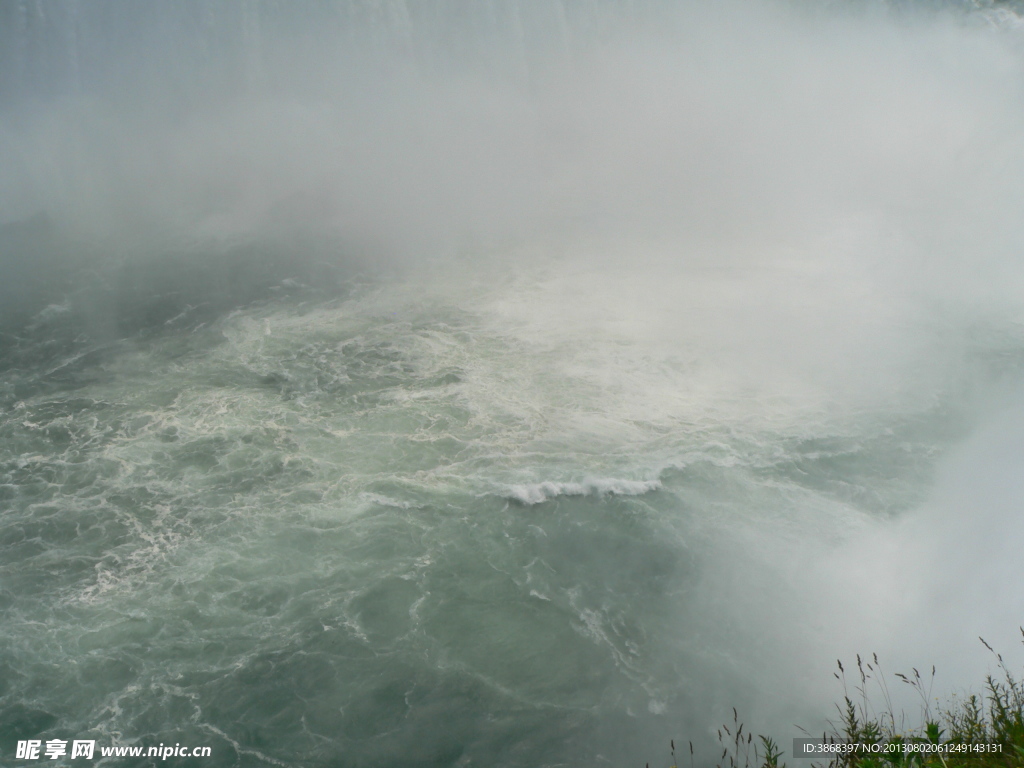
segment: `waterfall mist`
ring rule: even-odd
[[[937,696],[979,683],[988,664],[978,634],[1011,657],[1021,616],[1021,397],[1024,367],[1024,20],[1013,3],[673,3],[607,0],[151,4],[41,1],[0,5],[0,510],[7,528],[3,641],[13,682],[0,689],[6,743],[25,737],[213,743],[213,765],[471,765],[660,764],[670,737],[716,756],[715,730],[738,706],[749,728],[787,740],[822,728],[841,692],[832,676],[835,659],[876,652],[892,671],[938,666]]]

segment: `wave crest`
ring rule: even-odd
[[[662,484],[659,480],[642,481],[613,478],[589,478],[579,482],[563,482],[547,481],[531,484],[520,484],[509,486],[507,494],[512,499],[522,504],[530,506],[545,502],[559,496],[596,496],[619,495],[636,496],[660,489]]]

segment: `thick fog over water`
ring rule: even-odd
[[[94,739],[98,744],[211,746],[210,766],[518,766],[667,764],[669,740],[693,741],[699,760],[718,756],[716,730],[737,708],[748,729],[788,740],[823,727],[843,693],[833,676],[835,661],[876,652],[891,672],[937,666],[936,696],[979,685],[991,664],[979,634],[1016,662],[1024,605],[1024,218],[1024,19],[1015,3],[664,3],[653,0],[230,2],[22,2],[0,4],[0,749],[6,761],[20,739]],[[896,697],[913,721],[920,701]]]

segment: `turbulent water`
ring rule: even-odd
[[[978,682],[975,637],[1009,637],[1017,625],[1024,382],[1024,230],[1018,220],[1024,184],[1024,67],[1013,6],[931,10],[775,6],[642,12],[612,3],[553,4],[531,15],[506,2],[471,11],[440,3],[379,5],[373,44],[324,60],[323,8],[289,27],[272,4],[236,19],[217,3],[126,17],[128,5],[9,4],[4,54],[20,74],[5,76],[0,280],[0,763],[14,765],[19,740],[95,739],[98,764],[240,766],[519,766],[668,764],[670,738],[713,761],[718,727],[738,708],[749,726],[786,742],[832,715],[834,658],[877,651],[895,664],[938,665],[945,690]],[[208,745],[204,759],[105,758],[101,745]],[[105,48],[135,26],[165,48]],[[296,49],[309,55],[270,86],[266,67]],[[189,57],[235,35],[225,63]],[[129,98],[118,91],[130,61],[145,63]],[[208,69],[222,79],[183,87],[178,76]],[[335,3],[356,31],[359,3]],[[181,66],[160,78],[150,70],[171,59]]]

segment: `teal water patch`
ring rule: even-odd
[[[187,338],[159,337],[104,362],[71,394],[46,393],[11,404],[3,418],[5,653],[11,666],[3,701],[12,713],[6,742],[28,735],[136,744],[189,743],[213,746],[213,764],[368,765],[398,760],[431,766],[471,762],[518,765],[566,759],[618,718],[625,698],[644,709],[653,677],[643,668],[644,648],[675,577],[688,558],[657,535],[659,525],[643,500],[616,497],[558,498],[532,513],[475,476],[494,447],[457,390],[461,373],[452,361],[429,362],[423,354],[446,324],[380,326],[375,318],[346,320],[331,307],[330,330],[293,314],[253,310]],[[279,341],[264,324],[283,320],[302,332]]]
[[[384,288],[368,288],[357,297],[314,303],[288,299],[240,309],[199,328],[140,337],[82,368],[78,382],[9,401],[0,420],[2,624],[4,755],[19,738],[91,738],[102,744],[211,746],[205,765],[371,766],[380,764],[538,766],[626,760],[687,730],[697,741],[742,668],[725,640],[738,630],[721,610],[718,559],[737,556],[725,541],[819,531],[825,539],[866,517],[896,515],[920,502],[937,455],[964,430],[941,406],[842,420],[768,430],[743,418],[713,421],[672,411],[643,421],[620,415],[580,360],[500,334],[471,312],[390,297]],[[681,369],[661,365],[650,376],[683,376]],[[32,372],[15,371],[24,387]]]

